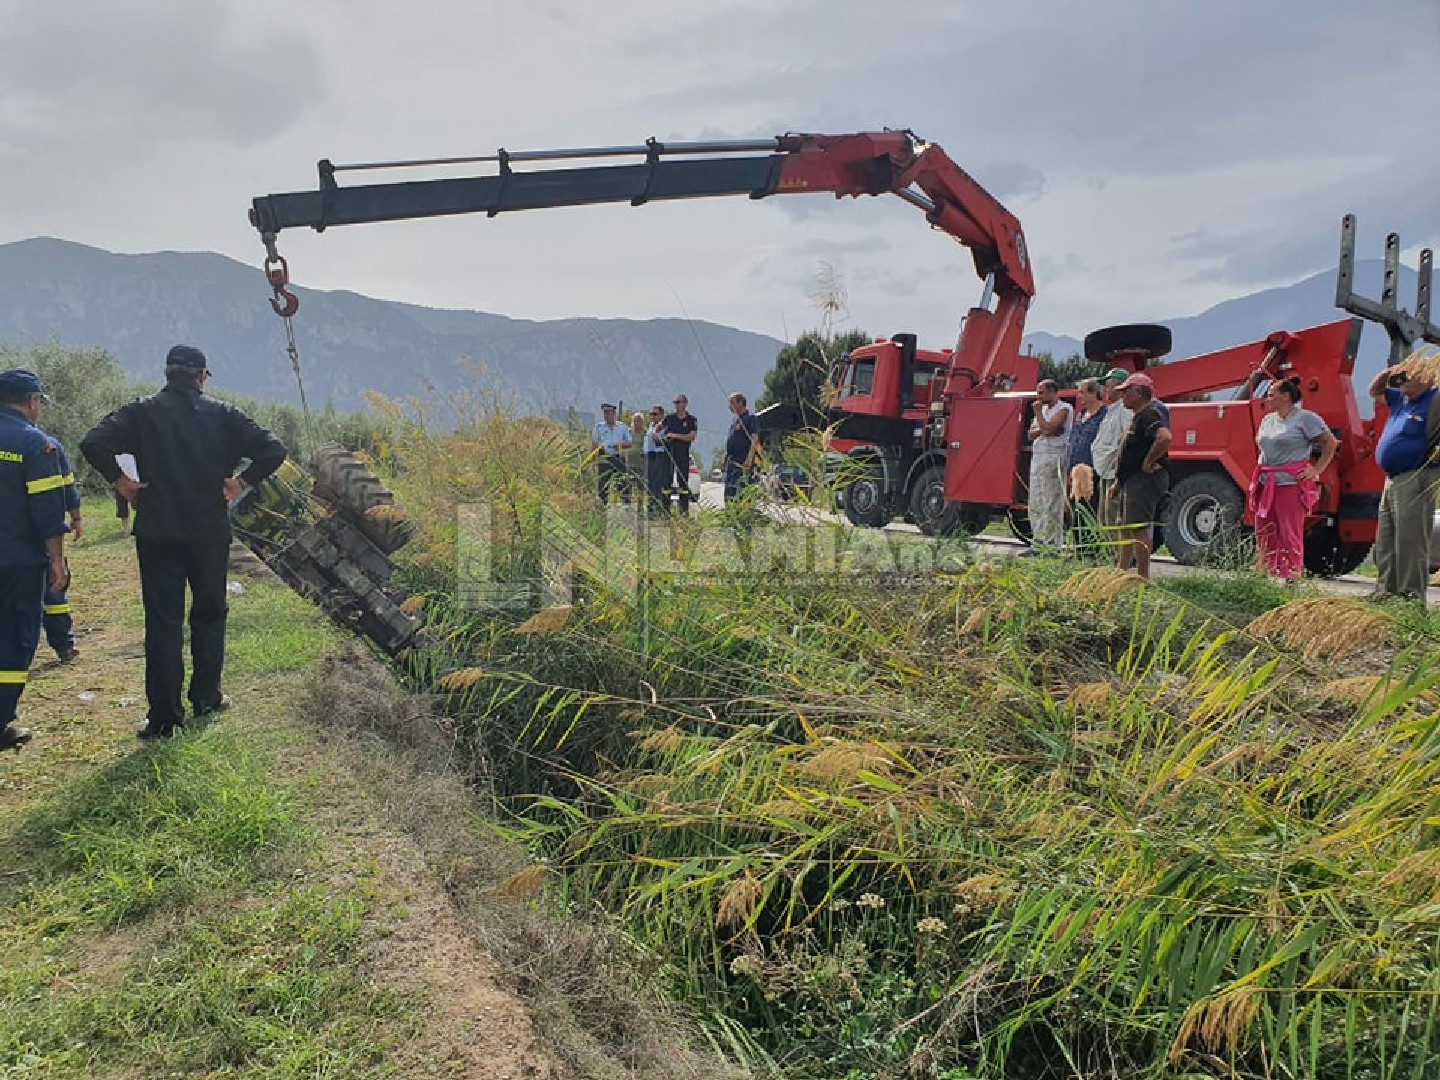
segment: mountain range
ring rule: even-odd
[[[701,423],[701,448],[718,446],[728,425],[726,398],[736,388],[755,398],[783,343],[775,338],[704,321],[668,318],[644,320],[576,318],[532,322],[478,311],[445,310],[365,297],[354,292],[294,289],[302,304],[297,333],[308,399],[314,407],[363,408],[366,392],[432,402],[479,387],[498,392],[519,408],[548,413],[575,411],[588,425],[602,400],[618,401],[627,413],[685,391]],[[0,245],[0,339],[21,346],[45,341],[105,347],[132,378],[155,381],[167,347],[176,342],[197,342],[207,351],[217,387],[260,399],[299,402],[282,326],[267,305],[268,288],[258,269],[217,254],[168,252],[123,255],[68,241],[40,238]],[[1177,358],[1335,319],[1333,271],[1221,303],[1196,316],[1164,320],[1173,333]],[[1364,336],[1356,377],[1362,387],[1385,360],[1388,344],[1384,332],[1371,325]],[[1025,337],[1027,347],[1063,358],[1082,349],[1077,339],[1035,331]],[[1375,260],[1357,263],[1357,289],[1377,297],[1383,265]],[[1401,277],[1401,306],[1414,304],[1416,273],[1404,267]]]

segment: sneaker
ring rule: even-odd
[[[13,724],[6,724],[0,731],[0,751],[11,749],[19,750],[22,746],[31,741],[34,733],[31,729],[17,726]]]
[[[233,703],[229,695],[222,694],[217,701],[207,706],[194,705],[194,715],[197,719],[211,714],[228,710]]]
[[[57,661],[60,663],[70,663],[77,659],[79,655],[78,650],[72,646],[71,647],[57,651]]]
[[[173,737],[180,728],[180,724],[160,725],[151,720],[147,720],[146,724],[136,731],[136,737],[143,740],[150,740]]]

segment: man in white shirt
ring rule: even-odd
[[[631,435],[629,427],[616,422],[616,405],[602,402],[602,421],[595,426],[592,432],[592,454],[597,457],[597,492],[602,504],[606,503],[612,489],[623,490],[625,469],[622,451],[631,447]]]
[[[1033,418],[1029,430],[1032,446],[1029,480],[1028,513],[1032,530],[1032,550],[1058,552],[1063,546],[1068,441],[1073,417],[1073,407],[1059,398],[1058,387],[1054,380],[1046,379],[1037,384],[1037,396],[1032,404]]]
[[[1092,457],[1096,478],[1096,487],[1100,497],[1100,522],[1102,526],[1112,527],[1118,524],[1118,502],[1110,497],[1110,489],[1115,479],[1121,445],[1133,419],[1133,413],[1124,407],[1119,387],[1130,374],[1123,369],[1113,368],[1104,376],[1108,408],[1092,446]]]

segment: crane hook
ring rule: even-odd
[[[299,309],[299,298],[288,287],[289,282],[288,265],[285,259],[278,255],[267,255],[264,266],[265,275],[273,290],[274,296],[270,298],[270,304],[277,315],[282,318],[291,318]]]

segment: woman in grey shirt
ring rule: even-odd
[[[1254,517],[1258,564],[1261,571],[1289,582],[1303,574],[1303,543],[1305,518],[1319,500],[1319,478],[1333,461],[1337,440],[1320,416],[1301,407],[1302,394],[1297,380],[1273,381],[1267,395],[1272,411],[1266,414],[1257,429],[1258,464],[1250,486],[1249,504]]]

